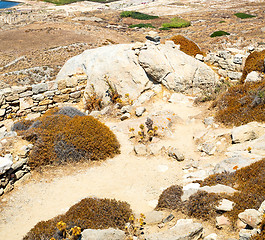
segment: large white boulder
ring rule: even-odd
[[[91,93],[92,89],[91,85],[93,85],[96,93],[103,97],[104,102],[109,102],[108,93],[109,87],[104,76],[107,76],[110,83],[115,86],[119,94],[123,96],[128,93],[133,101],[137,99],[140,95],[158,84],[162,84],[171,90],[182,92],[191,93],[204,92],[214,87],[218,82],[218,77],[210,67],[203,63],[177,49],[175,45],[162,44],[156,45],[150,43],[142,44],[129,44],[111,45],[85,51],[81,54],[72,58],[66,62],[60,71],[57,77],[57,81],[66,80],[79,74],[87,76],[87,86],[85,91],[86,95]]]

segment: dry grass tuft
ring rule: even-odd
[[[189,55],[194,57],[198,54],[205,55],[200,49],[197,44],[192,41],[181,35],[177,35],[170,38],[175,44],[180,45],[180,50]]]
[[[39,118],[26,130],[20,132],[25,139],[33,142],[34,146],[29,156],[28,164],[33,169],[48,165],[58,165],[64,163],[73,161],[75,162],[83,160],[103,160],[109,157],[113,157],[114,155],[119,153],[119,148],[120,146],[115,136],[108,127],[103,124],[91,116],[79,116],[79,112],[72,109],[63,109],[54,109],[49,111]]]
[[[212,106],[217,109],[216,118],[218,121],[228,126],[233,125],[237,126],[248,123],[253,121],[264,122],[265,120],[265,79],[261,82],[251,83],[245,83],[244,85],[240,85],[231,87],[214,102]]]
[[[123,230],[125,225],[129,220],[130,216],[132,215],[132,211],[128,203],[114,200],[116,199],[111,199],[85,198],[78,203],[73,206],[63,215],[56,216],[56,217],[47,221],[42,221],[36,224],[26,235],[22,240],[37,240],[50,239],[53,237],[58,240],[62,239],[56,227],[56,224],[61,221],[65,222],[68,228],[70,229],[75,226],[79,226],[81,230],[88,229],[98,229],[117,228]]]
[[[181,197],[183,193],[182,188],[183,187],[176,185],[174,185],[170,187],[163,191],[159,198],[158,203],[156,207],[156,211],[157,210],[165,208],[175,210],[181,210],[182,208],[182,204]]]
[[[253,52],[247,57],[243,71],[242,77],[241,78],[241,82],[244,83],[245,78],[246,80],[247,75],[253,71],[264,72],[265,70],[264,64],[265,54],[265,50],[259,52],[255,51]]]

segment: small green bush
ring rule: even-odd
[[[145,20],[149,20],[159,18],[158,16],[150,15],[134,11],[123,11],[120,15],[120,17],[125,18],[130,17],[134,19]]]
[[[226,35],[230,35],[230,33],[223,31],[219,30],[221,31],[216,31],[211,34],[210,37],[217,37]]]
[[[257,16],[249,14],[243,13],[237,13],[235,14],[234,15],[241,19],[253,18]]]
[[[116,228],[124,230],[125,225],[129,220],[130,216],[132,215],[132,211],[128,203],[115,200],[116,199],[107,199],[89,198],[85,198],[78,203],[72,206],[65,214],[57,216],[54,218],[47,221],[42,221],[38,223],[24,236],[23,240],[37,240],[50,239],[53,237],[58,240],[64,239],[58,233],[56,226],[58,222],[62,221],[66,223],[69,229],[75,226],[79,226],[81,230],[88,229],[99,229]]]
[[[135,27],[142,28],[155,28],[152,24],[148,23],[145,24],[141,23],[142,24],[138,24],[130,25],[129,28],[137,28]]]
[[[162,27],[158,29],[162,31],[165,30],[170,30],[170,28],[166,27]]]
[[[103,160],[114,155],[119,153],[119,148],[120,146],[115,135],[111,132],[109,128],[91,116],[81,116],[83,113],[77,110],[73,110],[72,108],[56,108],[49,111],[35,121],[26,131],[20,131],[20,134],[26,139],[33,142],[34,146],[29,155],[28,164],[33,169],[48,165],[58,165],[64,163],[73,161],[75,162],[83,160]]]
[[[162,26],[162,28],[180,28],[187,27],[191,25],[190,21],[184,20],[186,19],[178,18],[174,18],[170,20],[172,21],[168,23],[163,23]]]

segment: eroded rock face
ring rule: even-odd
[[[117,89],[117,92],[123,96],[129,93],[131,99],[135,100],[156,84],[161,84],[172,90],[179,92],[194,93],[210,90],[218,83],[218,77],[210,67],[203,63],[177,49],[175,45],[164,44],[156,45],[149,43],[144,44],[129,44],[111,45],[88,50],[79,55],[74,57],[67,61],[57,76],[57,80],[68,79],[77,74],[85,74],[87,77],[87,86],[85,91],[87,95],[93,91],[102,96],[104,102],[109,102],[109,85],[106,80],[106,76],[111,85]]]

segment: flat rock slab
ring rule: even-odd
[[[186,240],[198,239],[201,235],[203,230],[203,226],[199,223],[195,223],[190,219],[180,219],[175,226],[170,229],[163,232],[156,233],[152,234],[146,236],[146,240],[181,240],[188,239]]]
[[[125,232],[123,231],[111,228],[107,229],[99,230],[91,229],[87,229],[82,232],[82,235],[81,239],[84,240],[120,240],[124,240],[125,238]]]

